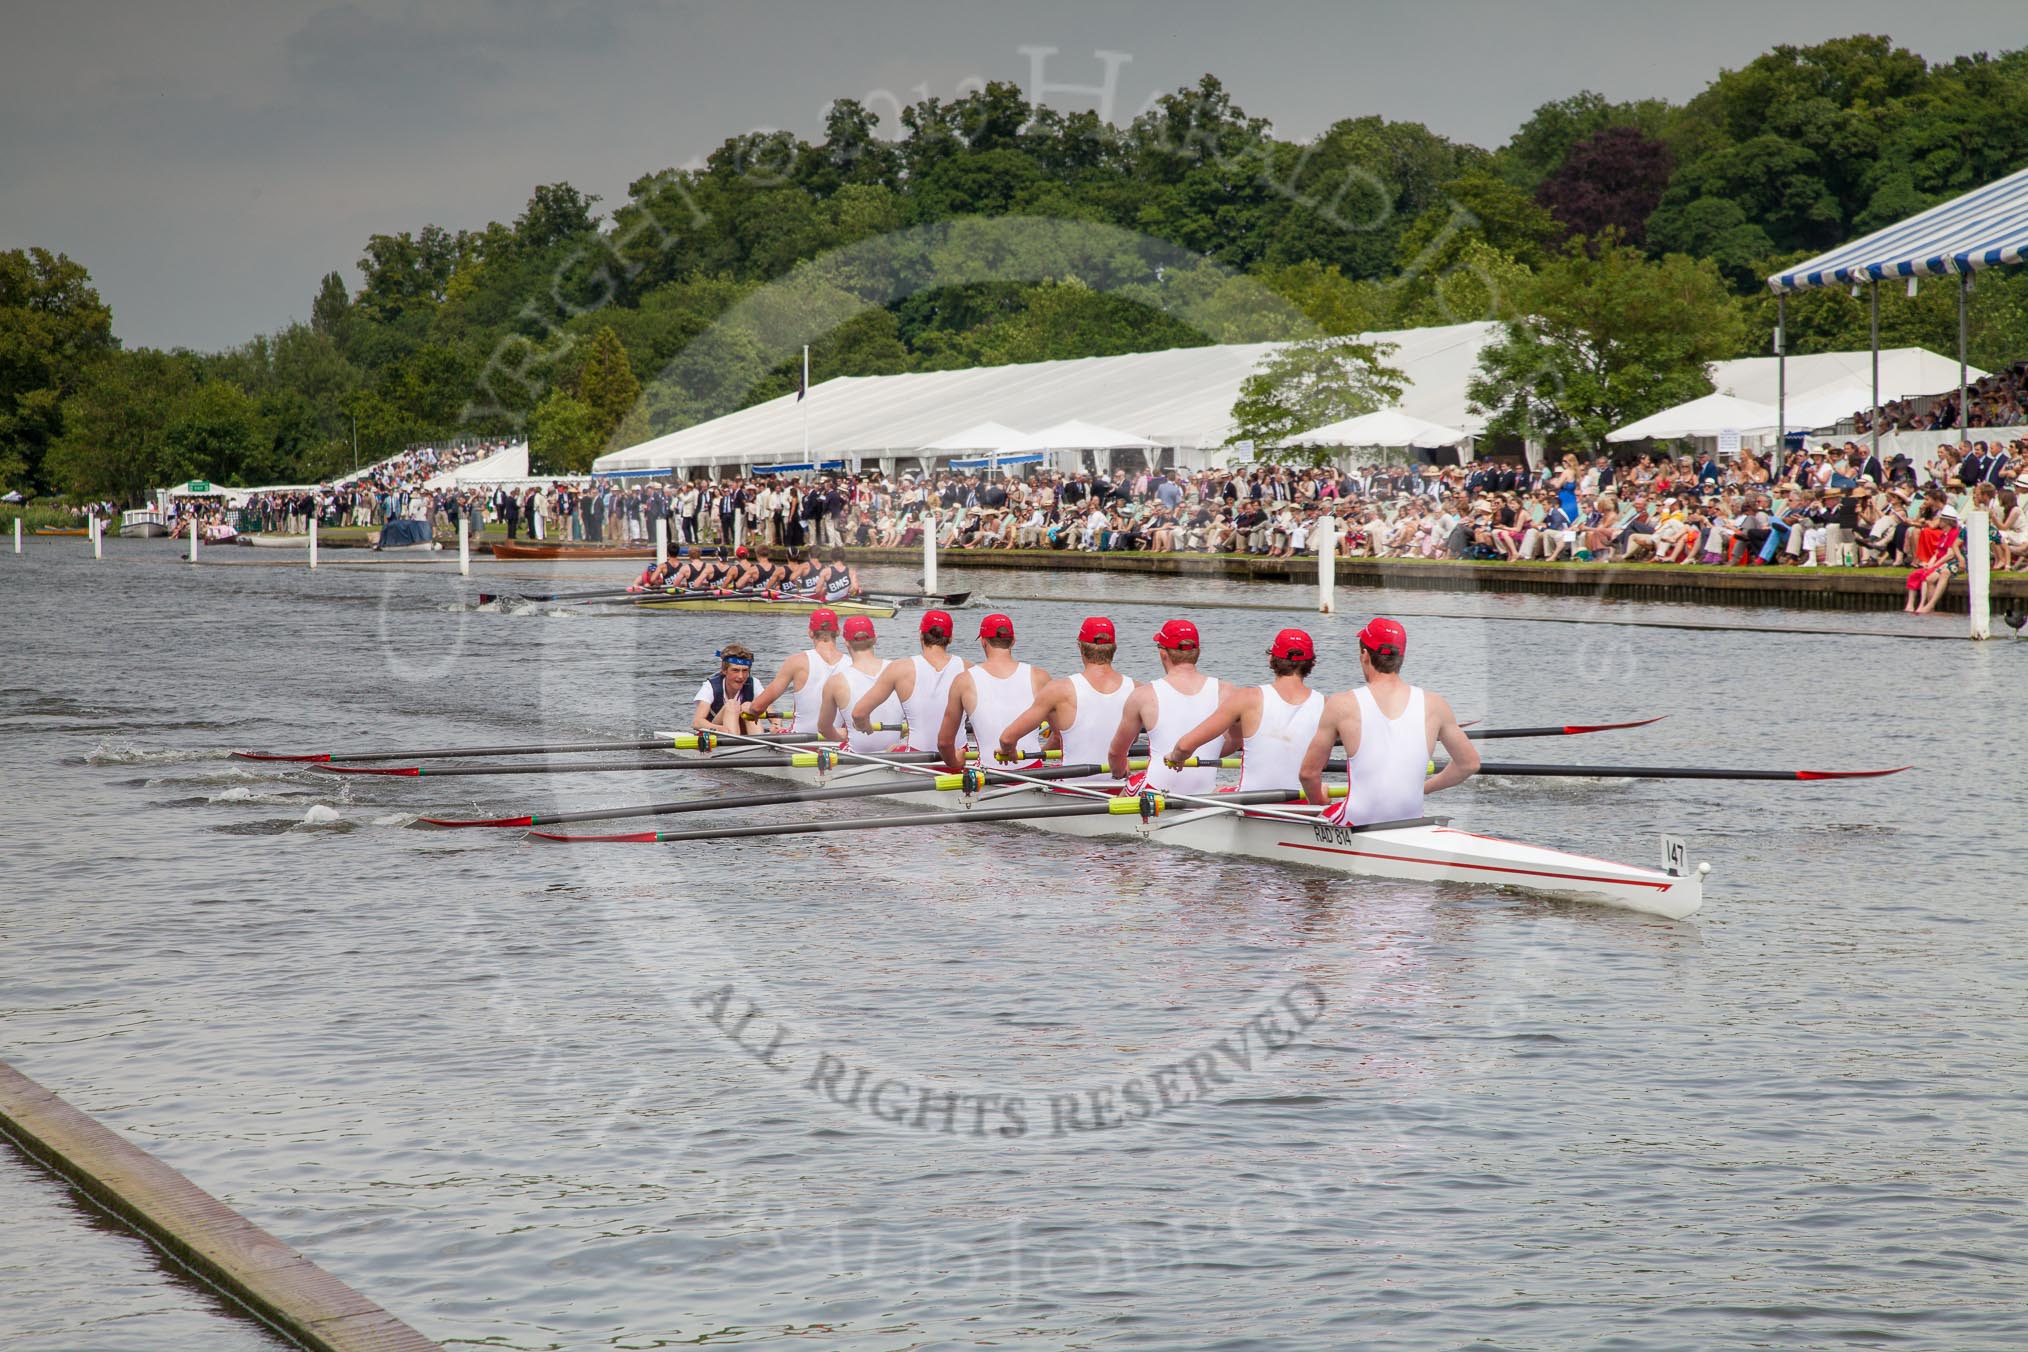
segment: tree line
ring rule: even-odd
[[[1492,151],[1377,116],[1345,118],[1306,142],[1280,138],[1211,76],[1157,100],[1127,126],[1033,105],[1012,83],[907,106],[892,129],[852,99],[831,104],[820,140],[766,131],[731,137],[696,166],[644,174],[609,211],[567,183],[538,186],[513,222],[371,236],[354,287],[333,270],[313,294],[308,320],[218,353],[123,348],[83,266],[41,247],[0,253],[0,485],[125,499],[188,476],[228,483],[317,482],[421,440],[525,432],[546,468],[578,471],[602,451],[794,390],[807,341],[815,380],[1249,341],[1316,339],[1474,319],[1508,322],[1473,388],[1497,431],[1590,445],[1610,426],[1706,391],[1703,362],[1768,350],[1774,317],[1766,273],[2028,165],[2028,50],[1931,63],[1876,36],[1766,52],[1680,105],[1579,94],[1541,107]],[[1999,269],[1979,276],[1971,359],[1992,367],[2028,354],[2028,278]],[[1865,346],[1866,302],[1832,289],[1790,301],[1792,353]],[[1882,288],[1883,343],[1956,346],[1955,288],[1932,282],[1914,296]],[[1302,400],[1249,388],[1266,427]],[[1316,361],[1294,361],[1291,380],[1315,381]]]

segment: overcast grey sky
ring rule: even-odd
[[[770,125],[813,134],[829,99],[855,96],[881,112],[892,135],[895,106],[989,77],[1033,83],[1033,47],[1058,49],[1043,65],[1046,85],[1100,87],[1103,50],[1126,54],[1111,91],[1113,120],[1128,121],[1152,96],[1216,72],[1248,113],[1269,118],[1282,136],[1308,137],[1341,117],[1378,113],[1493,148],[1538,104],[1590,87],[1618,100],[1657,95],[1678,101],[1774,44],[1883,31],[1932,59],[2028,44],[2020,0],[1970,0],[1918,8],[1877,0],[1720,0],[1667,6],[1627,0],[1428,0],[1411,5],[1145,0],[978,4],[957,0],[838,0],[826,4],[757,0],[731,5],[572,0],[175,0],[11,5],[0,78],[0,246],[45,245],[88,266],[126,344],[218,348],[305,316],[320,275],[338,267],[350,277],[368,234],[512,219],[537,183],[566,180],[614,205],[638,175],[699,158],[730,134]],[[1044,89],[1048,102],[1097,107],[1100,94]]]

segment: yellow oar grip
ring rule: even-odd
[[[961,789],[964,784],[964,776],[960,774],[942,774],[934,777],[932,784],[935,789],[941,791],[953,791]]]
[[[1108,804],[1108,815],[1140,815],[1142,810],[1142,799],[1138,796],[1123,796],[1112,799]]]

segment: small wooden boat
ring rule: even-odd
[[[495,541],[487,545],[496,559],[526,561],[652,559],[657,555],[653,544],[637,545],[527,541]]]
[[[32,528],[31,533],[37,536],[72,537],[87,537],[89,533],[89,527],[45,527]]]

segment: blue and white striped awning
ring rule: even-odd
[[[972,469],[1040,463],[1046,460],[1046,454],[1039,452],[1026,452],[993,457],[984,457],[953,460],[947,463],[951,469]]]
[[[1888,279],[1969,273],[1985,267],[2021,263],[2028,254],[2028,168],[1767,278],[1771,290],[1780,293]]]
[[[845,467],[844,460],[827,460],[820,463],[798,463],[780,464],[754,467],[751,472],[759,475],[807,473],[817,471],[842,471]]]

